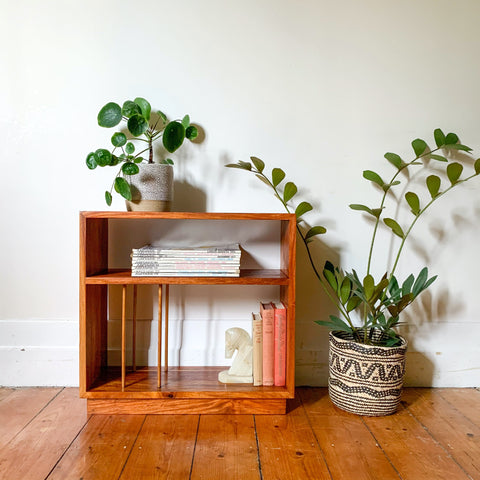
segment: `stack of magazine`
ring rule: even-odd
[[[240,273],[240,262],[241,252],[239,244],[230,244],[226,245],[191,247],[166,247],[149,245],[132,250],[132,276],[193,276],[238,277]]]

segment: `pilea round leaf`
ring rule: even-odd
[[[197,127],[193,126],[194,125],[190,125],[186,128],[185,133],[185,135],[188,140],[194,140],[198,135],[198,131]]]
[[[171,122],[165,127],[162,140],[164,146],[168,152],[172,153],[178,149],[182,144],[185,138],[186,133],[185,128],[180,122],[176,121]]]
[[[131,201],[132,198],[131,193],[130,186],[126,180],[122,177],[116,177],[114,184],[115,191],[121,195],[121,196],[127,200]]]
[[[149,119],[150,121],[151,110],[151,106],[149,102],[143,98],[139,97],[138,97],[134,99],[134,103],[136,104],[140,107],[142,115],[148,123]]]
[[[95,162],[96,160],[97,165],[103,167],[109,165],[111,161],[111,154],[108,150],[104,149],[97,149],[94,154]]]
[[[117,133],[114,133],[111,139],[111,143],[116,147],[120,147],[126,144],[127,140],[127,139],[126,135],[120,132],[115,132]]]
[[[190,119],[189,115],[185,115],[182,120],[181,122],[185,129],[187,129],[190,124]]]
[[[94,152],[90,152],[87,156],[86,159],[86,163],[88,168],[92,170],[96,168],[97,167],[97,163],[95,159],[95,155]]]
[[[139,172],[139,168],[137,164],[131,162],[127,162],[123,164],[122,169],[123,174],[128,175],[134,175],[138,173]]]
[[[136,114],[128,119],[127,125],[128,129],[133,136],[137,137],[143,134],[147,130],[148,126],[148,122],[141,114]]]
[[[126,144],[125,149],[126,153],[130,155],[131,154],[135,151],[135,147],[133,143],[130,142]]]
[[[122,114],[121,107],[117,104],[113,102],[110,102],[103,107],[98,114],[97,119],[99,125],[103,127],[109,128],[115,126],[119,124],[122,118]]]
[[[141,157],[136,157],[132,159],[134,163],[138,164],[141,163],[143,162],[141,161],[145,160]]]
[[[128,100],[126,101],[125,101],[122,107],[122,113],[125,117],[129,118],[134,115],[137,114],[141,114],[142,112],[139,105],[138,106],[135,102]]]
[[[105,200],[108,206],[111,206],[112,202],[112,196],[110,192],[109,191],[105,191]]]

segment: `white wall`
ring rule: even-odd
[[[107,102],[142,96],[172,116],[187,114],[206,131],[204,143],[183,149],[177,157],[176,179],[204,196],[207,211],[281,211],[281,206],[255,177],[222,167],[227,163],[257,155],[270,167],[279,166],[301,187],[302,198],[311,201],[317,209],[306,218],[330,229],[314,252],[321,265],[326,258],[340,261],[345,268],[364,269],[370,224],[346,206],[353,202],[373,202],[378,194],[360,177],[365,168],[391,173],[383,154],[388,150],[410,157],[410,141],[417,136],[431,141],[434,127],[459,133],[464,142],[480,151],[478,80],[480,76],[478,23],[480,3],[475,0],[411,0],[403,2],[388,0],[307,0],[181,1],[145,0],[138,5],[124,0],[85,1],[25,0],[21,2],[2,2],[0,21],[0,147],[2,164],[0,319],[0,385],[75,385],[78,381],[78,210],[104,210],[103,193],[114,177],[109,170],[89,172],[83,160],[90,150],[106,145],[111,134],[95,125],[98,109]],[[479,320],[475,305],[478,292],[479,181],[475,181],[436,207],[405,254],[399,275],[417,272],[425,262],[439,279],[410,314],[408,384],[443,386],[476,386],[480,385]],[[327,332],[312,322],[333,312],[323,297],[300,248],[298,261],[297,374],[298,384],[326,384]],[[388,255],[389,239],[384,238],[375,271],[383,271],[382,259]],[[122,201],[116,197],[112,209],[125,209]],[[436,220],[443,232],[432,235]]]

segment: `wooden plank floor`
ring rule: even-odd
[[[227,479],[332,480],[480,480],[480,391],[473,389],[405,389],[401,406],[395,415],[378,418],[360,417],[343,412],[332,405],[325,388],[300,388],[286,415],[95,415],[87,416],[85,400],[79,399],[77,388],[0,388],[0,480],[73,479],[91,480],[114,479],[190,479],[223,480]]]

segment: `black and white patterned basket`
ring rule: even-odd
[[[407,341],[402,338],[402,345],[395,347],[373,346],[354,342],[350,334],[342,332],[330,332],[329,359],[329,394],[334,405],[346,411],[360,415],[371,416],[382,416],[394,413],[399,405],[403,383],[407,345]]]

